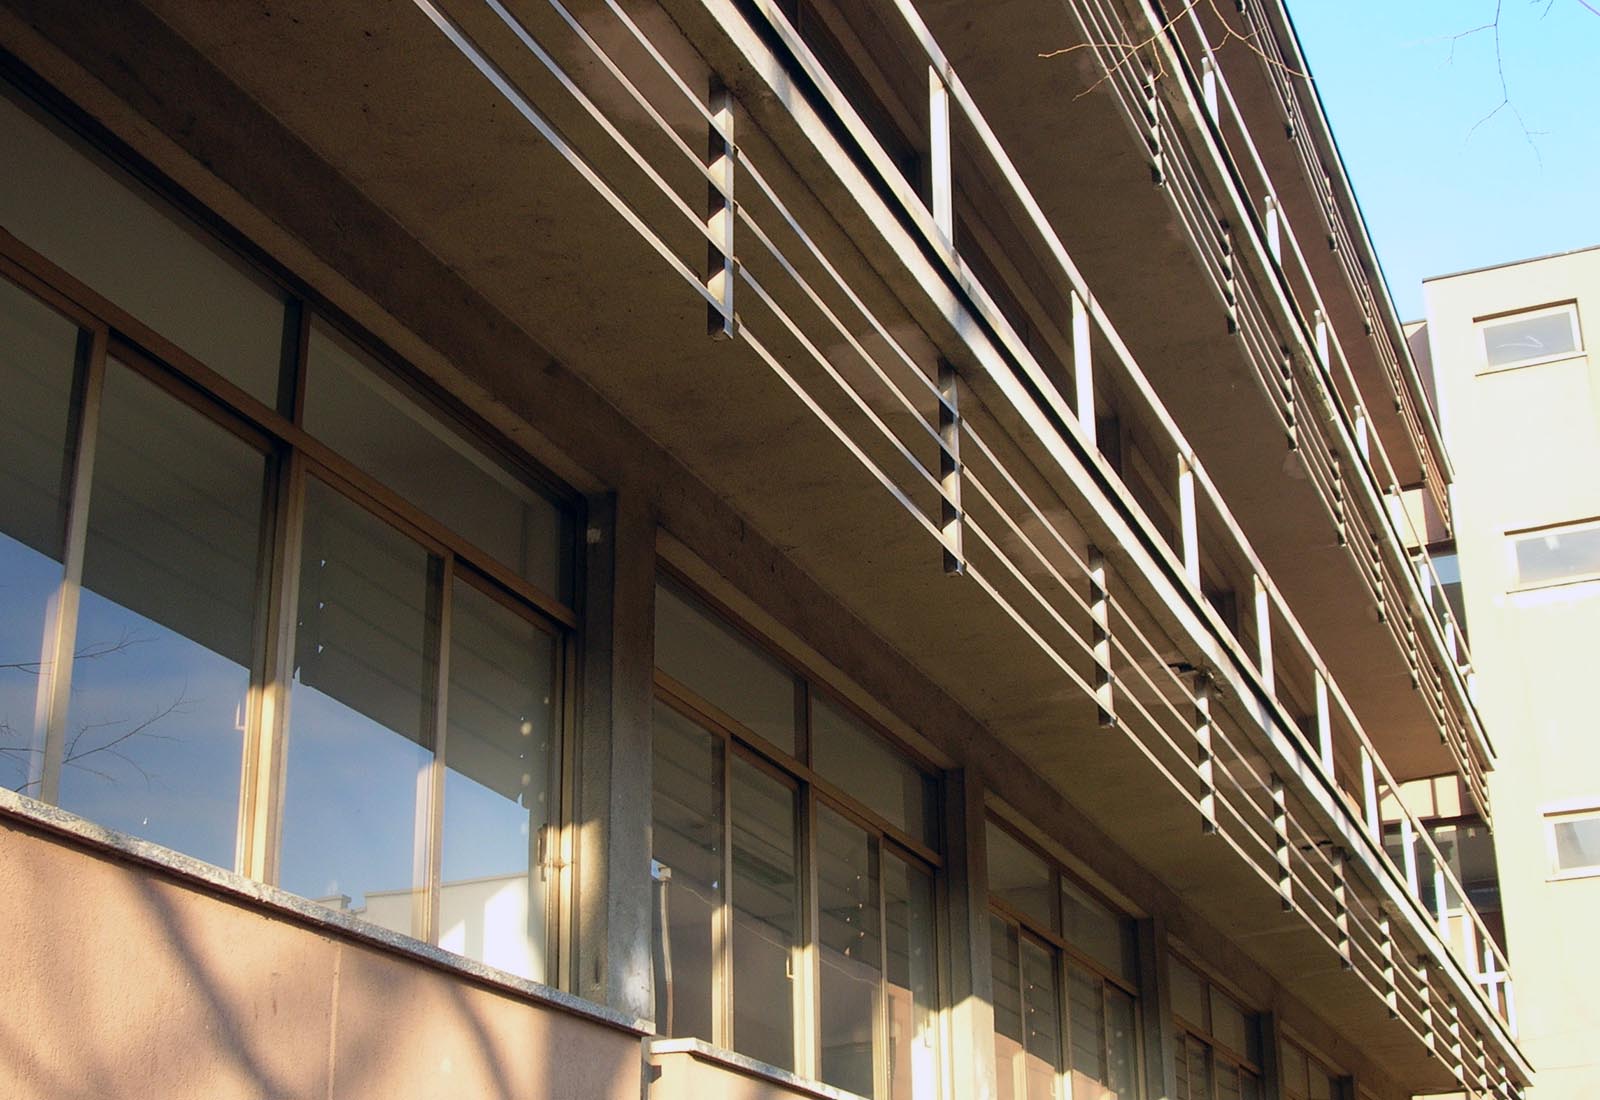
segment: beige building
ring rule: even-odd
[[[1416,525],[1450,527],[1451,464],[1281,3],[1160,5],[1143,0],[114,0],[0,0],[0,1043],[0,1097],[685,1100],[1397,1100],[1434,1093],[1517,1100],[1535,1073],[1516,1035],[1524,1000],[1440,799],[1463,831],[1494,823],[1495,732],[1474,703],[1475,664]]]
[[[1594,993],[1600,977],[1594,934],[1600,926],[1600,752],[1590,695],[1600,636],[1600,366],[1590,349],[1600,305],[1600,247],[1435,278],[1426,282],[1427,315],[1413,346],[1431,353],[1441,424],[1456,465],[1454,550],[1459,561],[1459,598],[1477,667],[1477,703],[1499,736],[1500,760],[1492,781],[1499,899],[1518,987],[1520,1035],[1539,1072],[1533,1095],[1542,1100],[1586,1100],[1600,1094],[1600,1009]]]

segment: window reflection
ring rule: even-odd
[[[526,978],[545,981],[548,894],[552,885],[537,864],[541,832],[552,822],[556,807],[555,641],[550,633],[458,578],[452,584],[441,882],[439,892],[439,946]]]
[[[794,1069],[794,959],[799,943],[799,902],[794,789],[741,757],[734,757],[732,768],[733,941],[732,945],[733,1049],[780,1068]]]
[[[144,837],[212,863],[233,867],[236,858],[243,735],[252,658],[266,468],[265,455],[114,361],[107,368],[94,462],[94,478],[62,762],[60,805],[110,827]]]
[[[417,929],[416,892],[425,882],[419,826],[425,822],[432,757],[439,562],[420,546],[315,479],[307,485],[283,812],[280,876],[283,887],[407,935]]]
[[[12,284],[0,278],[0,385],[6,394],[0,408],[0,520],[0,638],[0,786],[38,796],[43,752],[43,698],[49,683],[49,656],[44,650],[51,610],[62,579],[66,501],[64,485],[69,451],[78,328]]]
[[[821,1080],[864,1096],[874,1095],[874,1049],[879,1027],[877,997],[881,974],[877,843],[864,831],[827,807],[819,807],[816,819],[822,1034]]]

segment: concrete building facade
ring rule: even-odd
[[[1600,250],[1590,249],[1436,278],[1426,283],[1427,317],[1415,341],[1430,356],[1443,430],[1456,462],[1454,552],[1459,560],[1459,601],[1481,675],[1479,705],[1501,737],[1501,759],[1492,780],[1498,896],[1524,1007],[1519,1020],[1523,1044],[1540,1069],[1534,1097],[1569,1100],[1600,1094],[1600,1063],[1593,1046],[1600,1024],[1592,993],[1600,968],[1590,941],[1600,922],[1600,747],[1592,735],[1587,691],[1596,636],[1600,636],[1600,538],[1592,534],[1600,509],[1600,382],[1586,332],[1600,310]]]
[[[6,1096],[367,1096],[1384,1100],[1445,1092],[1514,1100],[1529,1083],[1514,976],[1471,891],[1405,794],[1426,786],[1489,825],[1494,745],[1474,703],[1474,663],[1417,527],[1450,524],[1450,464],[1282,6],[711,0],[416,0],[392,5],[161,0],[82,6],[0,2],[0,464],[0,909],[5,925],[0,1087]]]

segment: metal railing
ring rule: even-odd
[[[1423,605],[1432,619],[1438,646],[1462,683],[1462,710],[1472,707],[1473,664],[1463,631],[1443,594],[1443,586],[1426,551],[1429,540],[1403,504],[1400,482],[1383,441],[1370,427],[1351,365],[1324,303],[1299,238],[1253,141],[1217,54],[1208,41],[1196,8],[1191,6],[1164,26],[1179,55],[1184,73],[1211,126],[1212,139],[1234,173],[1238,195],[1277,270],[1284,292],[1311,338],[1312,360],[1323,382],[1323,392],[1338,412],[1396,540],[1410,554]],[[1454,713],[1438,697],[1440,670],[1415,667],[1414,674],[1454,751],[1464,777],[1486,820],[1489,816],[1484,758],[1471,737],[1474,714]],[[1288,85],[1288,71],[1280,60],[1269,64],[1277,85]],[[1276,40],[1261,44],[1264,51],[1277,51]],[[1335,210],[1329,212],[1342,232],[1343,223]],[[1448,500],[1433,498],[1447,515]],[[1442,490],[1442,475],[1429,482]],[[1427,440],[1419,437],[1421,450],[1427,452]],[[1254,40],[1270,39],[1271,35],[1258,33]],[[1387,347],[1381,331],[1374,338]],[[1401,643],[1411,648],[1410,638],[1402,636]],[[1365,307],[1371,317],[1370,290]],[[1229,141],[1230,127],[1237,137]]]
[[[910,350],[904,316],[881,317],[846,271],[860,259],[829,246],[837,233],[789,162],[760,142],[734,140],[747,115],[712,72],[685,76],[616,0],[604,0],[585,17],[606,22],[603,33],[547,0],[561,48],[540,41],[527,7],[516,15],[497,0],[413,0],[468,61],[646,243],[707,310],[709,333],[746,346],[935,546],[947,572],[958,573],[988,597],[1070,684],[1092,720],[1121,729],[1209,831],[1226,844],[1433,1050],[1448,1050],[1440,1008],[1483,1050],[1482,1026],[1460,1021],[1458,989],[1473,989],[1490,1014],[1510,1003],[1503,965],[1486,982],[1456,960],[1417,887],[1385,854],[1376,809],[1387,774],[1348,705],[1206,473],[1087,286],[1017,171],[909,0],[893,6],[927,61],[931,199],[917,194],[774,3],[750,0],[761,34],[729,0],[689,0],[787,93],[779,99],[827,154],[821,159],[883,228],[908,235],[900,273],[941,309],[952,325],[936,358]],[[978,170],[1031,233],[1072,305],[1071,384],[1066,393],[1051,381],[953,245],[953,198],[964,174]],[[1094,407],[1097,371],[1106,374],[1162,438],[1178,520],[1164,535],[1097,447]],[[504,29],[556,79],[594,151],[563,132],[477,38]],[[1249,563],[1255,616],[1236,637],[1201,591],[1201,562],[1218,552]],[[1315,683],[1316,713],[1302,731],[1287,686],[1304,669]],[[1428,866],[1465,898],[1446,863],[1422,841],[1410,848]],[[1106,528],[1105,545],[1090,545],[1062,506]],[[1359,765],[1341,784],[1337,757],[1353,752]],[[621,103],[640,135],[631,138],[613,116]],[[979,162],[954,156],[957,128]],[[1506,1070],[1495,1061],[1499,1095],[1512,1097]],[[572,73],[578,68],[606,94],[593,96]],[[1446,1058],[1464,1084],[1470,1075],[1463,1057]],[[706,141],[683,137],[687,116]],[[1388,914],[1410,909],[1417,918],[1395,924]],[[773,58],[767,43],[775,38],[789,56]]]

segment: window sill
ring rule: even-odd
[[[378,926],[274,887],[147,841],[100,826],[67,811],[7,789],[0,789],[0,820],[9,819],[62,838],[91,853],[119,859],[162,872],[181,882],[234,902],[248,904],[291,919],[311,929],[404,955],[417,962],[634,1035],[645,1036],[654,1032],[654,1025],[559,989],[515,975]]]
[[[801,1095],[819,1100],[865,1100],[857,1094],[814,1080],[806,1078],[739,1053],[714,1046],[700,1039],[688,1038],[659,1038],[648,1043],[651,1057],[679,1054],[784,1087]]]
[[[1587,352],[1581,349],[1556,355],[1478,368],[1474,376],[1481,377],[1532,367],[1549,365],[1587,358]]]

